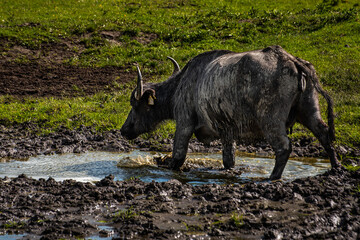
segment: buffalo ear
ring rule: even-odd
[[[155,104],[154,100],[156,99],[155,94],[155,90],[151,89],[148,89],[144,92],[143,97],[147,99],[147,100],[148,105],[152,105],[151,106]]]
[[[148,99],[148,105],[154,105],[154,97],[150,95]]]

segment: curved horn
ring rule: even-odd
[[[179,65],[176,61],[176,60],[169,56],[166,58],[170,59],[174,66],[174,69],[173,74],[174,74],[180,71],[181,70]]]
[[[138,76],[137,82],[137,86],[136,90],[135,95],[136,100],[140,100],[140,99],[143,94],[143,88],[142,75],[138,64],[136,64]]]

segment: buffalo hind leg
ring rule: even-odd
[[[188,126],[189,127],[176,127],[176,129],[173,148],[172,159],[172,160],[169,167],[174,170],[179,170],[182,165],[184,164],[188,148],[188,144],[191,137],[193,133],[193,128]]]
[[[223,151],[222,150],[223,164],[225,169],[230,169],[234,167],[235,163],[235,153],[236,145],[234,140],[228,140],[222,139]]]
[[[332,145],[332,141],[330,140],[328,127],[323,121],[320,117],[312,117],[314,116],[307,117],[303,115],[303,117],[300,121],[300,124],[301,123],[311,131],[320,142],[326,151],[330,159],[331,164],[332,168],[337,168],[341,166],[338,160],[337,159],[335,151],[333,146]]]

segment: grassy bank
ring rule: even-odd
[[[360,146],[360,86],[358,78],[360,74],[360,22],[359,17],[360,7],[356,0],[340,1],[335,0],[315,1],[245,1],[183,0],[169,1],[159,0],[147,1],[143,0],[135,1],[111,0],[104,1],[88,0],[71,1],[17,0],[2,0],[0,4],[0,23],[1,57],[7,57],[9,50],[18,45],[28,49],[40,49],[46,44],[55,44],[64,40],[74,43],[70,46],[76,54],[62,60],[62,64],[97,67],[108,66],[123,66],[134,72],[133,62],[138,62],[147,76],[151,76],[151,81],[165,80],[172,70],[171,64],[165,61],[166,56],[172,56],[183,66],[190,59],[203,51],[217,49],[227,49],[235,51],[244,51],[257,49],[276,44],[281,46],[294,55],[310,61],[315,65],[322,83],[334,98],[337,117],[336,124],[338,143],[356,146]],[[4,123],[31,121],[42,125],[46,131],[51,131],[62,125],[72,128],[81,125],[93,125],[100,129],[120,128],[126,117],[129,107],[128,98],[131,84],[121,90],[111,93],[101,93],[91,96],[58,99],[52,98],[40,98],[18,99],[7,96],[0,97],[0,120]],[[309,134],[297,127],[294,136],[296,137]],[[163,128],[158,134],[165,134],[174,128],[170,125]],[[11,60],[22,63],[32,61],[24,57]]]

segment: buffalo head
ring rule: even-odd
[[[137,87],[133,91],[131,95],[130,102],[132,108],[125,122],[121,128],[121,134],[126,138],[131,140],[136,138],[141,134],[152,131],[159,123],[167,118],[164,109],[168,109],[167,108],[166,104],[170,104],[165,101],[159,101],[159,99],[167,99],[167,95],[170,91],[159,90],[160,97],[156,95],[160,84],[156,84],[148,83],[144,84],[142,80],[142,75],[139,67],[137,64],[137,71],[138,75],[137,82]],[[173,58],[167,57],[173,62],[174,68],[173,76],[181,70],[177,62]]]

